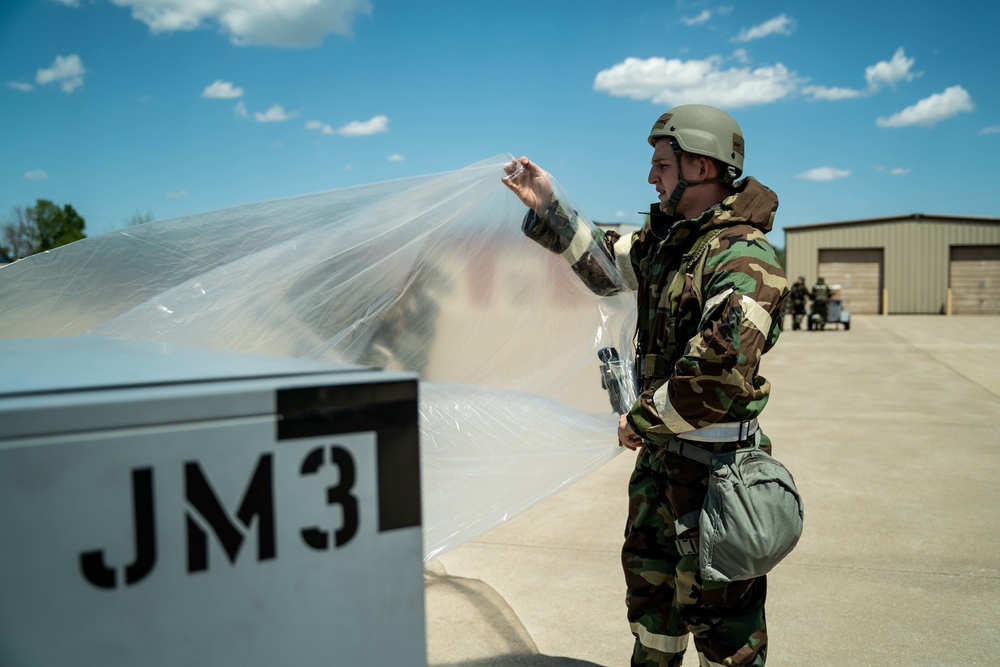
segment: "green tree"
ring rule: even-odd
[[[86,234],[84,233],[85,221],[75,210],[71,205],[67,204],[60,208],[51,201],[39,199],[34,207],[28,209],[30,219],[34,220],[39,236],[39,252],[55,248],[85,238]]]
[[[26,208],[14,207],[11,218],[0,229],[0,236],[3,242],[0,246],[0,254],[9,262],[40,252],[52,249],[85,238],[85,221],[70,204],[61,207],[48,200],[38,199],[35,206]]]

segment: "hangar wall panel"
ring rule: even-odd
[[[785,228],[786,269],[790,280],[803,275],[810,287],[815,284],[824,252],[832,250],[883,250],[881,285],[888,293],[888,313],[944,313],[946,309],[953,246],[1000,246],[1000,219],[912,215],[895,218],[886,218]]]
[[[952,246],[949,276],[949,282],[952,292],[952,313],[956,315],[1000,315],[1000,245],[996,246]]]
[[[824,276],[826,283],[834,288],[834,297],[842,300],[844,309],[854,314],[877,314],[881,312],[881,303],[883,251],[879,249],[835,249],[819,250],[819,274]]]

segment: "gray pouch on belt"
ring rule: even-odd
[[[699,562],[703,580],[728,582],[748,579],[766,574],[792,550],[800,538],[803,526],[803,504],[791,474],[781,463],[756,446],[732,453],[713,455],[707,494],[699,518]]]

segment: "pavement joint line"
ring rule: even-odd
[[[983,575],[972,573],[963,573],[890,568],[877,568],[868,566],[846,565],[827,565],[797,562],[784,564],[790,568],[796,567],[814,569],[839,570],[859,571],[881,573],[902,574],[959,578],[990,580],[1000,580],[1000,573]]]
[[[1000,396],[988,388],[958,370],[919,345],[909,341],[901,336],[893,330],[885,327],[880,327],[884,332],[908,348],[914,350],[960,377],[967,382],[999,400]]]

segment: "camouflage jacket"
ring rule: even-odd
[[[626,289],[636,290],[639,316],[636,337],[638,370],[641,378],[641,393],[629,415],[629,422],[648,444],[662,444],[677,435],[719,422],[749,419],[759,415],[767,401],[771,385],[759,374],[761,358],[778,340],[781,305],[788,292],[787,280],[765,233],[771,229],[778,202],[774,193],[750,177],[733,185],[733,194],[695,219],[685,220],[665,217],[654,203],[647,226],[625,237],[613,231],[603,232],[583,223],[553,197],[541,216],[530,210],[522,226],[525,235],[548,249],[563,255],[586,285],[600,296]],[[606,270],[612,261],[617,271]]]
[[[804,306],[809,296],[809,290],[803,285],[799,283],[795,283],[790,286],[789,300],[792,305]]]
[[[817,284],[812,289],[810,293],[811,300],[823,302],[830,300],[831,296],[831,290],[829,286],[825,284]]]

